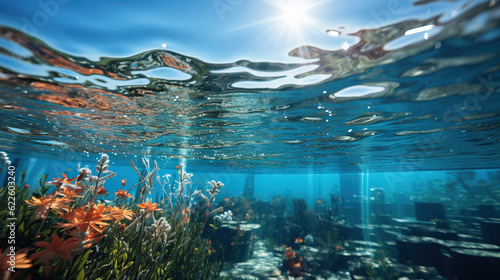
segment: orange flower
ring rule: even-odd
[[[74,188],[78,188],[76,185],[72,184],[72,180],[73,181],[79,177],[76,177],[68,179],[66,174],[63,173],[62,175],[64,178],[65,179],[57,178],[53,178],[53,181],[46,182],[46,184],[54,185],[55,186],[59,189],[61,186],[68,185]]]
[[[104,235],[99,235],[99,233],[92,231],[91,231],[85,239],[84,241],[86,241],[93,240],[91,241],[97,243],[98,241],[104,237],[106,236]],[[90,247],[91,246],[87,246],[86,248]]]
[[[58,180],[62,183],[68,184],[72,184],[70,183],[79,177],[78,176],[70,179],[68,179],[66,174],[64,173],[61,175],[65,178],[61,181],[62,180]]]
[[[59,194],[61,194],[69,198],[70,197],[84,197],[78,194],[81,194],[83,191],[83,189],[79,189],[65,188],[61,188]]]
[[[147,202],[143,202],[137,205],[139,208],[144,209],[149,212],[155,211],[159,209],[156,207],[160,204],[149,202],[149,201]]]
[[[60,198],[54,197],[44,196],[40,198],[33,197],[29,200],[24,201],[31,206],[38,208],[35,212],[35,219],[45,218],[49,209],[53,209],[60,214],[62,214],[62,210],[67,211],[71,208],[65,204],[73,201],[67,197]]]
[[[125,224],[121,224],[119,227],[120,231],[123,232],[124,231],[126,227]]]
[[[24,201],[31,206],[40,207],[48,207],[53,209],[57,209],[66,210],[70,207],[64,204],[72,201],[72,200],[68,198],[60,198],[54,197],[44,196],[40,198],[33,197],[29,200]]]
[[[56,227],[64,228],[66,230],[73,228],[75,228],[79,231],[84,232],[89,230],[90,228],[102,233],[108,224],[102,221],[107,220],[113,219],[108,215],[103,213],[107,210],[107,207],[103,205],[95,205],[86,211],[86,206],[83,206],[72,211],[68,212],[60,217],[64,219],[69,223],[57,223]]]
[[[99,233],[95,231],[87,232],[82,232],[75,230],[74,230],[70,232],[71,236],[75,237],[80,245],[83,245],[84,248],[89,248],[91,247],[93,243],[97,243],[98,241],[104,237],[104,235],[99,235]]]
[[[118,192],[115,192],[115,195],[119,197],[123,200],[127,198],[127,197],[132,198],[132,195],[127,192],[128,191],[122,190],[118,190]]]
[[[49,243],[45,241],[36,242],[35,245],[39,247],[46,248],[46,249],[36,253],[31,256],[32,261],[36,259],[35,264],[43,263],[51,259],[55,254],[65,260],[68,260],[72,258],[70,251],[78,247],[78,242],[76,238],[72,237],[65,240],[58,237],[56,233],[52,233],[52,241],[53,242]]]
[[[109,216],[115,220],[119,220],[126,219],[131,220],[133,217],[133,211],[128,209],[124,209],[124,205],[120,208],[115,206],[109,206],[108,209],[110,212]]]
[[[295,243],[302,243],[303,241],[303,239],[301,238],[295,238]]]
[[[15,267],[20,269],[24,269],[32,267],[32,265],[31,261],[27,256],[27,249],[21,249],[15,253]],[[2,250],[0,248],[0,274],[1,276],[3,272],[7,272],[10,265],[9,266],[9,261],[11,261],[10,256],[7,256],[8,252],[9,254],[9,249],[6,249],[2,254]]]
[[[189,223],[190,219],[190,217],[184,217],[182,221],[181,222],[182,224],[187,223]]]
[[[122,186],[125,186],[127,179],[122,179],[121,182]]]
[[[317,200],[316,203],[318,204],[322,204],[322,201],[321,200]]]

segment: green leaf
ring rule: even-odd
[[[85,278],[85,273],[83,269],[79,271],[79,273],[76,280],[84,280]]]
[[[123,269],[125,270],[126,269],[133,265],[134,261],[131,261],[127,263]]]
[[[121,261],[124,262],[127,260],[127,253],[123,253],[123,254],[119,256],[119,259],[123,260]]]

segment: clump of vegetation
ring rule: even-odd
[[[25,279],[217,279],[223,265],[221,257],[202,234],[214,214],[222,212],[222,208],[212,210],[212,205],[223,184],[212,180],[206,196],[199,190],[193,191],[191,178],[192,174],[186,173],[182,165],[178,167],[178,179],[171,183],[168,176],[160,176],[157,162],[152,167],[148,159],[143,160],[147,171],[143,176],[131,161],[132,167],[140,177],[140,182],[128,188],[116,191],[114,202],[105,203],[102,197],[106,195],[105,181],[117,174],[109,170],[109,157],[103,153],[96,167],[97,175],[93,175],[89,167],[79,168],[76,178],[68,178],[66,174],[47,183],[47,176],[39,177],[40,187],[33,192],[16,185],[13,193],[4,186],[0,191],[0,220],[5,221],[12,216],[16,217],[15,272],[7,269],[8,255],[7,227],[2,228],[0,260],[0,279]],[[205,212],[194,213],[194,204],[196,200],[206,203]],[[7,209],[7,200],[14,195],[17,204],[14,210]],[[161,189],[153,203],[153,189]],[[196,222],[191,221],[192,214],[203,217]],[[132,197],[131,190],[138,187],[137,197]],[[228,218],[222,214],[217,220]],[[122,186],[126,187],[126,180],[122,180]]]
[[[366,272],[370,279],[377,280],[390,280],[394,279],[394,280],[399,278],[399,274],[394,265],[395,261],[390,255],[384,245],[380,243],[378,248],[374,254],[373,259],[369,259],[366,263]]]

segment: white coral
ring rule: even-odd
[[[145,228],[144,230],[149,239],[155,241],[160,238],[163,244],[166,245],[170,234],[171,229],[171,225],[168,222],[164,217],[161,217],[161,218],[157,220],[150,226]]]

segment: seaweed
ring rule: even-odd
[[[211,211],[213,202],[223,183],[212,181],[206,197],[200,190],[193,191],[191,176],[182,165],[178,166],[178,180],[169,181],[169,176],[160,176],[157,162],[150,164],[148,159],[142,160],[147,171],[142,175],[132,161],[132,167],[140,178],[139,183],[115,193],[116,197],[110,205],[102,203],[103,199],[97,199],[108,195],[105,186],[106,180],[117,174],[108,170],[109,157],[103,153],[96,167],[97,175],[93,176],[89,168],[79,168],[77,177],[71,178],[56,178],[48,183],[46,175],[39,178],[40,187],[33,190],[15,185],[15,192],[10,192],[7,187],[0,188],[0,219],[6,221],[11,214],[16,217],[15,251],[17,267],[11,272],[4,264],[8,257],[8,227],[2,227],[0,258],[2,262],[0,276],[13,279],[136,279],[218,279],[223,266],[223,256],[217,253],[202,234],[215,213],[222,212],[222,207]],[[12,213],[7,208],[7,199],[14,193],[17,204]],[[192,212],[196,202],[208,204],[204,212]],[[161,189],[153,203],[153,189]],[[138,191],[136,197],[132,198],[131,192],[135,187]],[[228,218],[230,211],[222,215],[218,219]],[[218,227],[213,226],[211,231],[212,235]],[[198,217],[191,221],[191,216]]]

